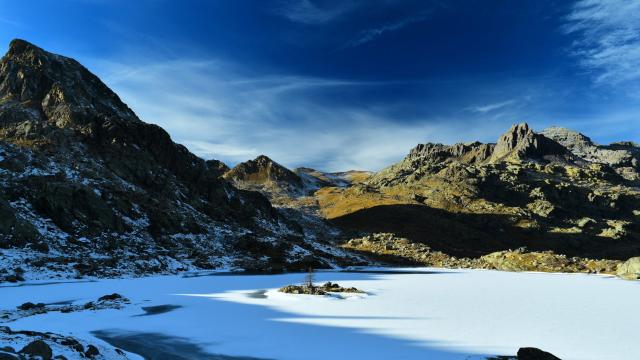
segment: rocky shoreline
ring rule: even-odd
[[[119,294],[116,293],[108,295],[102,296],[95,301],[91,301],[84,304],[69,304],[65,303],[59,304],[50,304],[27,302],[20,305],[15,309],[9,310],[0,310],[0,323],[5,323],[14,321],[26,317],[53,312],[69,313],[73,312],[91,310],[91,311],[109,309],[120,309],[129,304],[129,300]]]
[[[528,271],[602,274],[617,275],[622,278],[629,279],[640,279],[640,258],[633,258],[626,261],[572,257],[547,251],[543,252],[531,252],[524,249],[510,250],[491,253],[477,258],[457,257],[448,255],[442,252],[432,250],[428,245],[417,243],[390,233],[376,233],[362,237],[349,240],[342,246],[346,249],[370,256],[380,261],[397,265],[425,266],[448,268],[489,269],[505,271]]]
[[[26,331],[22,330],[18,331],[5,326],[0,326],[0,360],[29,360],[33,359],[48,360],[95,359],[117,359],[124,360],[129,359],[124,351],[119,349],[90,343],[84,340],[73,337],[48,332]]]

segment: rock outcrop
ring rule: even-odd
[[[552,160],[564,159],[568,160],[572,155],[567,149],[557,142],[541,134],[536,133],[525,123],[521,123],[513,126],[505,133],[500,137],[491,155],[490,161],[495,162],[505,160],[540,159],[551,161]]]
[[[440,251],[435,251],[425,244],[413,242],[411,240],[388,233],[375,233],[359,238],[350,239],[342,246],[348,249],[365,254],[382,263],[401,265],[422,266],[449,268],[471,268],[492,269],[504,271],[530,271],[553,272],[588,273],[614,274],[621,261],[611,260],[598,260],[576,257],[569,257],[548,251],[542,252],[528,251],[524,249],[509,250],[492,253],[477,258],[457,257],[449,255]]]
[[[441,144],[420,144],[411,150],[408,156],[411,158],[422,159],[432,163],[441,162],[446,162],[452,159],[456,159],[461,162],[469,164],[482,163],[489,159],[495,148],[495,144],[484,144],[477,142],[471,143],[461,143],[450,146]]]
[[[105,344],[95,345],[83,340],[70,336],[65,336],[49,332],[45,332],[14,330],[5,326],[0,326],[0,360],[27,360],[38,359],[43,360],[86,359],[115,359],[125,360],[129,358],[125,352],[114,347]]]
[[[638,180],[637,173],[640,168],[640,146],[631,142],[620,142],[607,145],[597,145],[588,137],[580,133],[565,128],[557,127],[552,127],[543,130],[541,134],[560,143],[574,154],[579,157],[590,162],[604,164],[610,166],[623,176],[627,177],[631,180]]]
[[[616,273],[619,277],[630,280],[635,280],[640,279],[640,257],[633,257],[618,266]]]
[[[621,262],[614,260],[599,260],[576,257],[569,257],[548,251],[544,252],[528,252],[523,249],[497,252],[485,255],[479,258],[483,268],[487,268],[505,271],[526,271],[586,273],[614,274],[618,265]]]
[[[289,294],[319,295],[327,295],[331,293],[343,293],[364,294],[365,292],[354,287],[345,288],[336,283],[327,282],[319,286],[313,284],[297,285],[288,285],[281,288],[278,291]]]
[[[541,350],[537,348],[529,347],[519,348],[517,355],[517,360],[559,360],[561,359],[552,354],[548,352]]]

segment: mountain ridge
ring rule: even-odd
[[[452,255],[476,257],[492,252],[525,247],[537,251],[553,251],[572,256],[624,259],[639,253],[640,241],[638,219],[640,215],[639,168],[586,160],[573,153],[564,145],[542,133],[536,133],[526,124],[516,124],[500,136],[497,143],[419,144],[402,160],[374,174],[361,185],[340,191],[335,190],[318,192],[318,200],[325,217],[340,228],[368,232],[394,233],[417,243],[423,243]]]
[[[48,52],[22,40],[14,40],[0,63],[0,215],[0,279],[48,277],[52,274],[65,277],[138,275],[221,268],[275,271],[376,264],[387,247],[354,248],[348,240],[376,233],[392,233],[393,247],[415,259],[431,259],[446,256],[493,259],[490,253],[526,248],[532,251],[552,251],[560,255],[622,260],[640,253],[640,148],[632,142],[597,145],[586,136],[567,129],[551,128],[537,133],[525,123],[512,125],[495,143],[417,144],[402,160],[376,173],[357,171],[328,173],[304,167],[290,170],[264,155],[229,168],[222,161],[201,159],[170,139],[169,134],[158,126],[145,123],[99,79],[75,60]],[[417,249],[433,249],[432,255],[403,250],[404,245]]]
[[[229,169],[217,160],[203,160],[172,141],[168,133],[158,126],[145,123],[99,79],[75,60],[48,52],[23,40],[14,40],[0,62],[0,185],[3,191],[0,201],[0,210],[6,220],[0,223],[0,248],[4,248],[1,272],[10,274],[22,269],[40,276],[49,272],[78,276],[127,273],[138,274],[220,268],[261,269],[265,271],[306,268],[310,265],[329,268],[335,262],[348,262],[351,256],[327,242],[318,248],[312,229],[306,231],[271,205],[266,197],[257,192],[238,189],[220,176]]]
[[[403,160],[369,176],[364,180],[342,186],[335,183],[324,182],[306,196],[290,195],[278,203],[285,206],[301,208],[324,218],[350,236],[360,236],[364,233],[393,233],[415,242],[423,243],[453,256],[478,257],[493,252],[526,247],[533,251],[554,251],[562,255],[601,258],[625,259],[639,252],[640,229],[638,225],[640,192],[637,162],[608,162],[606,158],[589,157],[575,150],[574,142],[555,137],[552,129],[536,132],[525,123],[511,125],[494,143],[473,142],[450,145],[428,143],[415,146]],[[618,151],[634,152],[634,144],[624,142],[613,146]],[[320,173],[312,169],[296,169],[297,174]],[[575,139],[588,137],[581,135]]]

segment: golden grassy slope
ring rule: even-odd
[[[315,192],[315,196],[322,215],[327,219],[334,219],[357,211],[382,205],[412,204],[412,201],[396,196],[375,192],[365,192],[356,187],[344,188],[326,187],[320,189]]]

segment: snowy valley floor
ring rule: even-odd
[[[0,310],[13,309],[25,302],[59,303],[69,301],[82,304],[106,294],[119,293],[131,300],[131,304],[121,309],[91,310],[70,313],[52,312],[0,324],[19,330],[49,331],[88,340],[106,347],[106,341],[128,351],[146,355],[150,359],[239,359],[245,358],[278,359],[481,359],[486,355],[514,355],[521,346],[538,347],[563,359],[632,359],[640,353],[636,332],[640,317],[638,302],[640,295],[640,281],[626,281],[610,277],[579,274],[514,273],[477,270],[420,269],[377,269],[382,271],[317,273],[316,282],[333,281],[343,286],[355,286],[369,294],[345,294],[333,297],[281,294],[274,289],[285,285],[301,282],[305,274],[261,275],[213,275],[193,277],[169,276],[23,286],[3,285],[0,289]]]

